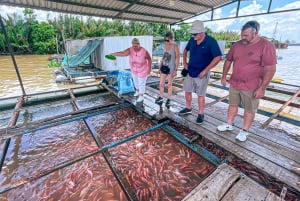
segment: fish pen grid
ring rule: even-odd
[[[34,200],[41,196],[53,196],[59,200],[65,200],[75,195],[83,198],[91,194],[107,198],[113,198],[121,200],[144,200],[152,197],[159,199],[164,197],[166,192],[170,191],[169,195],[171,200],[180,200],[189,192],[185,189],[190,190],[216,168],[213,164],[203,159],[199,160],[200,156],[177,141],[158,127],[151,130],[153,123],[130,107],[116,110],[107,110],[103,113],[98,113],[87,115],[79,115],[75,118],[67,118],[60,122],[51,122],[49,126],[42,122],[31,132],[27,131],[13,137],[6,155],[7,159],[3,162],[1,197],[17,200],[23,200],[27,196],[28,200]],[[145,145],[151,142],[148,137],[159,138],[152,142],[154,147],[161,143],[161,150],[166,145],[165,151],[171,152],[169,148],[175,146],[173,151],[178,150],[177,154],[173,153],[173,159],[165,154],[151,155],[150,160],[142,162],[140,157],[145,157],[144,154],[136,154],[136,161],[132,161],[131,166],[124,157],[124,153],[132,153],[131,161],[135,151],[142,151],[147,149]],[[111,175],[121,174],[121,178],[111,177],[104,177],[102,185],[91,184],[84,180],[92,175],[97,177],[92,170],[87,167],[83,161],[94,166],[100,166],[101,173],[104,166],[93,161],[102,160],[107,162],[112,170]],[[141,133],[139,136],[117,146],[102,149],[94,143],[100,140],[110,144],[119,140],[122,130],[126,137]],[[200,161],[205,164],[201,174],[191,167],[183,160],[190,160],[193,158],[194,166],[198,166]],[[154,184],[158,179],[164,185],[163,192],[158,191],[158,184],[152,192],[148,187],[156,185],[149,182],[150,175]],[[164,162],[164,158],[182,165],[174,170],[168,170],[172,165],[169,160]],[[97,192],[97,186],[111,186],[111,191],[104,189],[104,193]],[[118,147],[133,147],[133,151],[128,149],[121,155]],[[180,171],[180,167],[189,172],[191,179]],[[13,170],[17,171],[11,182],[11,174],[5,174]],[[95,141],[91,141],[89,132],[93,132]],[[147,186],[147,190],[138,186],[139,182]],[[26,166],[29,171],[25,171],[25,175],[16,174],[26,170]],[[182,184],[191,185],[187,188],[182,189]],[[43,185],[47,186],[46,190],[39,190]],[[123,164],[129,165],[133,169],[129,170]],[[76,140],[80,136],[85,136],[83,140]],[[84,171],[79,179],[79,170]],[[140,133],[148,128],[150,132]],[[142,175],[137,177],[135,170]],[[106,121],[107,126],[100,121]],[[15,160],[26,162],[22,164]],[[120,181],[124,186],[119,187]],[[20,160],[17,156],[24,156]],[[154,166],[162,164],[160,168]],[[169,174],[162,174],[164,170]],[[99,124],[105,127],[100,129]],[[78,186],[83,183],[82,189]],[[100,159],[103,154],[105,159]],[[62,192],[70,193],[69,196]],[[34,156],[35,160],[29,160]],[[53,188],[48,187],[51,183]],[[176,144],[182,148],[175,147]],[[44,147],[40,150],[36,148]],[[168,180],[172,178],[172,183]],[[25,188],[27,193],[23,193]],[[34,161],[37,163],[35,168]],[[116,121],[114,125],[112,120]],[[23,129],[19,128],[19,132]],[[38,172],[30,172],[36,170]],[[127,120],[122,114],[126,116]]]

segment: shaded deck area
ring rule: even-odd
[[[7,154],[12,151],[12,147],[23,141],[30,142],[30,147],[41,147],[50,154],[43,155],[41,159],[57,162],[53,164],[47,163],[36,170],[31,167],[33,160],[13,168],[19,171],[27,167],[29,171],[17,176],[21,179],[0,185],[0,198],[6,198],[13,194],[20,194],[26,189],[27,194],[33,191],[37,195],[42,192],[51,197],[67,194],[69,199],[74,195],[84,198],[89,197],[89,193],[81,193],[86,192],[95,193],[99,198],[104,196],[121,200],[148,200],[155,197],[154,193],[140,188],[136,183],[145,173],[146,179],[139,182],[155,184],[158,177],[162,179],[160,171],[153,167],[154,173],[149,176],[147,163],[159,165],[165,161],[172,163],[180,160],[180,166],[190,174],[196,171],[207,173],[196,181],[197,176],[190,175],[176,181],[178,185],[173,188],[162,181],[163,191],[155,191],[161,201],[166,195],[164,190],[166,186],[173,191],[194,187],[188,191],[174,196],[169,199],[186,201],[197,200],[297,200],[300,196],[300,174],[293,171],[295,167],[300,167],[300,144],[298,136],[299,126],[290,124],[274,118],[269,127],[262,129],[262,125],[269,116],[258,115],[251,130],[251,134],[248,140],[242,143],[234,140],[242,124],[242,111],[237,117],[233,131],[221,133],[216,130],[216,126],[226,121],[227,103],[221,101],[226,100],[227,96],[224,92],[216,92],[219,96],[224,98],[213,99],[212,93],[207,96],[204,121],[202,125],[195,124],[197,110],[196,97],[193,97],[193,111],[191,115],[180,116],[176,113],[185,106],[184,94],[180,86],[180,80],[176,85],[170,108],[153,103],[158,96],[158,77],[152,77],[148,79],[145,100],[141,103],[136,103],[136,97],[131,93],[120,96],[115,89],[104,84],[88,87],[92,89],[81,88],[69,90],[64,90],[49,94],[38,94],[35,102],[33,96],[27,97],[26,104],[22,106],[21,97],[13,103],[14,107],[1,113],[0,126],[2,178],[6,176],[13,162],[8,160]],[[142,149],[137,149],[142,153],[129,160],[131,154],[137,155],[124,147],[138,147],[158,136],[162,137],[153,142],[167,153],[176,143],[180,148],[175,158],[168,157],[151,153],[148,158]],[[210,165],[208,169],[196,158],[195,153],[209,161]],[[52,135],[54,144],[45,145],[37,143],[42,139],[44,134],[47,143]],[[22,154],[21,149],[15,152],[25,162],[28,153],[26,148]],[[96,181],[109,188],[100,190],[91,181]],[[129,164],[134,168],[127,172],[128,167],[120,170],[120,166]],[[55,188],[58,177],[64,185],[57,189]],[[172,171],[168,171],[178,180],[178,173],[176,168]],[[100,177],[93,171],[104,170],[106,174]],[[66,144],[63,151],[68,154],[61,154],[60,144]],[[73,185],[74,176],[82,185]],[[42,188],[47,187],[45,191],[34,191],[37,187]],[[166,140],[166,136],[172,137],[177,140]],[[48,181],[51,185],[43,184],[41,180]],[[120,133],[127,133],[125,137],[120,138]],[[173,167],[163,165],[162,170]],[[9,105],[8,99],[1,102]],[[96,179],[88,180],[92,174]],[[198,168],[190,171],[192,165]],[[166,179],[170,182],[174,185],[174,180]],[[186,181],[194,181],[193,185]],[[60,138],[54,138],[58,133]],[[191,153],[195,158],[191,160]],[[89,189],[84,187],[92,185]],[[213,92],[211,88],[207,92]],[[118,147],[123,149],[116,151]],[[42,150],[37,154],[43,154]],[[66,132],[62,134],[59,130]]]
[[[139,107],[146,113],[155,118],[161,119],[168,118],[184,126],[183,130],[188,129],[192,130],[197,134],[186,140],[186,143],[203,143],[203,138],[214,144],[212,146],[221,147],[216,151],[211,151],[232,166],[238,169],[240,173],[245,174],[258,183],[268,188],[279,196],[284,200],[285,195],[291,192],[299,197],[300,195],[300,177],[299,173],[295,172],[295,168],[300,168],[300,145],[299,138],[300,130],[299,125],[293,125],[274,119],[270,126],[263,129],[262,124],[270,117],[264,116],[258,114],[250,131],[251,134],[246,142],[237,142],[234,138],[242,127],[242,108],[235,121],[234,130],[229,132],[220,132],[216,130],[217,126],[226,122],[227,104],[221,102],[228,97],[226,96],[217,100],[206,97],[205,119],[202,125],[195,124],[197,113],[197,104],[195,96],[192,102],[192,115],[180,116],[176,114],[185,106],[184,92],[179,88],[175,92],[172,98],[172,104],[169,109],[163,105],[161,106],[154,103],[159,93],[157,87],[157,79],[153,78],[148,80],[146,95],[143,104],[136,104],[135,98],[130,95],[123,97]],[[244,162],[244,165],[239,164],[231,157],[236,157]],[[255,190],[253,189],[252,196],[257,195]],[[244,182],[250,184],[248,191],[253,183]],[[289,130],[292,134],[287,133],[285,130]],[[244,189],[243,184],[239,186]],[[273,182],[277,187],[272,186]],[[192,198],[189,200],[198,200]],[[244,200],[238,198],[235,200]],[[214,191],[212,186],[211,192]],[[277,200],[273,198],[269,200]],[[223,152],[218,154],[217,152]]]

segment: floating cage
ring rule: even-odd
[[[169,126],[170,121],[157,122],[155,123],[135,109],[129,103],[120,103],[118,98],[111,94],[105,94],[100,95],[91,95],[77,98],[78,114],[74,109],[74,105],[67,100],[61,100],[48,104],[43,103],[38,105],[23,107],[18,119],[17,126],[9,130],[7,134],[2,137],[1,145],[4,158],[0,178],[2,182],[0,189],[1,193],[0,197],[9,200],[46,200],[51,198],[55,200],[75,199],[118,200],[180,200],[184,197],[215,169],[220,160],[212,154],[207,153],[203,155],[187,147],[177,139],[181,135]]]
[[[0,199],[7,200],[108,200],[198,200],[204,196],[218,200],[239,200],[251,197],[253,190],[260,192],[253,197],[267,197],[271,200],[278,200],[278,196],[252,180],[248,176],[278,193],[282,184],[266,174],[261,173],[254,166],[238,158],[195,131],[195,127],[188,122],[174,121],[166,117],[162,118],[155,117],[155,111],[150,107],[154,101],[154,97],[146,96],[143,110],[128,100],[135,98],[131,95],[118,97],[116,88],[111,86],[113,93],[98,86],[90,86],[76,89],[37,94],[26,97],[24,104],[18,109],[18,98],[3,99],[2,106],[6,108],[1,111],[0,145],[1,151]],[[9,118],[17,111],[19,112],[15,125],[11,127]],[[293,198],[299,194],[290,187],[287,191],[287,198]],[[178,103],[173,103],[170,112],[178,107]],[[150,77],[149,81],[154,85],[155,80]],[[147,92],[151,94],[154,89],[150,87]],[[14,103],[8,104],[9,100]],[[204,130],[200,128],[199,132]]]

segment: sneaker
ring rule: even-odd
[[[232,131],[233,130],[233,126],[229,124],[223,124],[217,127],[218,132],[219,131]]]
[[[163,98],[162,97],[158,97],[155,101],[156,105],[157,104],[163,103]]]
[[[196,119],[196,124],[202,124],[204,118],[204,114],[200,115],[202,114],[198,114],[197,121]]]
[[[139,92],[137,91],[136,91],[133,96],[135,97],[139,96]]]
[[[141,102],[145,99],[144,98],[143,96],[139,96],[137,100],[137,102]]]
[[[179,114],[180,115],[191,114],[192,113],[191,109],[185,108],[183,110],[179,111],[178,115]]]
[[[167,108],[168,107],[171,105],[171,100],[169,99],[168,98],[165,104]]]
[[[238,141],[243,142],[247,140],[247,136],[250,134],[246,131],[245,130],[241,130],[237,136],[234,138]]]

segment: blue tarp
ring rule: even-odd
[[[124,94],[128,93],[133,92],[135,91],[132,79],[131,72],[124,70],[119,70],[121,71],[116,70],[109,73],[108,72],[107,78],[109,82],[109,84],[115,88],[117,91],[118,89],[119,94]]]
[[[72,68],[79,67],[77,66],[83,63],[86,62],[87,59],[89,59],[89,57],[95,50],[100,44],[100,41],[98,40],[91,40],[86,44],[87,45],[82,48],[81,49],[78,54],[72,56],[64,57],[67,59],[64,59],[63,64],[68,67]]]

